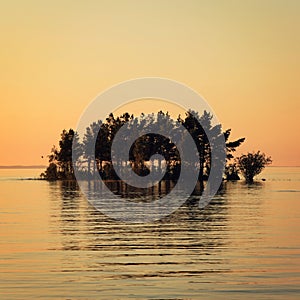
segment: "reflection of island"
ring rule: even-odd
[[[175,212],[169,216],[152,224],[132,224],[120,223],[110,219],[95,209],[81,196],[75,181],[60,181],[50,183],[53,202],[53,211],[59,210],[61,215],[51,214],[53,226],[57,228],[63,237],[62,242],[62,248],[65,250],[75,249],[104,250],[145,249],[190,249],[194,248],[201,252],[208,248],[212,251],[219,248],[225,242],[222,237],[221,231],[226,228],[226,200],[222,194],[225,190],[220,193],[211,203],[208,208],[200,211],[197,205],[197,200],[200,197],[196,193],[181,207]],[[162,182],[160,188],[157,186],[137,196],[134,201],[146,199],[154,199],[168,193],[172,187],[172,183]],[[112,189],[117,189],[118,186],[115,181],[110,183],[113,185]],[[97,187],[98,183],[92,181],[90,183]],[[124,191],[120,190],[116,191],[124,196]],[[134,196],[126,189],[126,195]]]
[[[52,232],[54,233],[58,232],[61,237],[62,248],[65,250],[70,250],[79,249],[78,240],[75,238],[80,234],[81,212],[80,205],[81,201],[80,194],[76,181],[56,181],[54,182],[49,182],[50,189],[51,203],[51,224]]]
[[[165,276],[169,277],[178,276],[201,276],[216,272],[226,272],[231,270],[227,262],[228,253],[237,242],[242,241],[245,237],[239,235],[240,229],[247,225],[248,214],[253,226],[260,226],[261,212],[260,208],[263,195],[263,185],[248,185],[241,182],[224,182],[219,192],[205,209],[198,209],[199,193],[197,192],[183,205],[171,215],[153,223],[143,224],[131,224],[114,221],[98,211],[83,198],[75,182],[55,181],[57,182],[49,182],[51,194],[51,233],[56,236],[55,240],[59,240],[61,247],[55,249],[66,251],[66,260],[61,262],[61,272],[75,272],[76,269],[97,272],[97,276],[108,279],[137,278]],[[139,198],[143,202],[143,197],[158,198],[158,186]],[[168,193],[166,184],[162,183],[161,192]],[[98,183],[89,181],[96,188]],[[119,189],[118,194],[125,192]],[[113,182],[115,190],[118,186]],[[239,220],[242,215],[244,220]],[[257,236],[257,240],[263,237]],[[75,258],[80,256],[79,261]]]

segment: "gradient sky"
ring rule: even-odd
[[[260,149],[273,157],[274,165],[300,165],[300,115],[300,1],[160,1],[2,1],[0,5],[0,24],[1,28],[0,43],[0,93],[1,97],[0,112],[1,132],[0,165],[24,164],[47,164],[47,159],[40,156],[48,154],[53,144],[57,144],[62,129],[75,128],[78,120],[85,107],[102,91],[122,81],[144,76],[165,77],[182,82],[199,92],[211,105],[225,129],[232,128],[232,138],[246,137],[246,143],[240,148],[240,153]]]

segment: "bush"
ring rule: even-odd
[[[259,151],[257,152],[256,152],[244,154],[237,158],[237,164],[240,171],[243,175],[248,183],[252,183],[255,176],[261,173],[261,172],[265,167],[266,166],[272,163],[272,161],[271,157],[268,157],[264,154]]]

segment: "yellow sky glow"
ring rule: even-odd
[[[0,3],[0,66],[0,91],[1,95],[0,110],[1,134],[0,165],[24,164],[22,165],[47,164],[46,156],[53,144],[57,144],[62,129],[74,128],[85,107],[102,91],[122,81],[140,77],[165,77],[184,83],[198,92],[209,102],[225,129],[232,128],[232,138],[247,137],[239,152],[261,150],[272,156],[275,165],[300,165],[300,127],[298,119],[300,108],[300,1],[229,1],[25,1],[8,1]]]

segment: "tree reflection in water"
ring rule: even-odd
[[[60,181],[52,183],[53,212],[51,220],[53,225],[61,236],[62,250],[91,250],[95,251],[108,250],[160,249],[169,251],[179,249],[193,250],[203,254],[209,251],[219,251],[226,243],[227,210],[226,189],[226,183],[224,183],[219,192],[205,209],[199,209],[198,204],[201,193],[200,186],[195,188],[193,195],[180,208],[170,215],[160,220],[150,224],[131,224],[123,223],[110,219],[92,206],[82,196],[75,181]],[[128,198],[132,201],[153,201],[167,194],[174,187],[175,183],[171,181],[165,181],[156,186],[146,189],[137,189],[129,186],[119,181],[110,181],[105,184],[115,193],[122,197]],[[89,187],[98,192],[102,185],[95,181],[88,181]],[[55,211],[61,211],[58,217]]]

